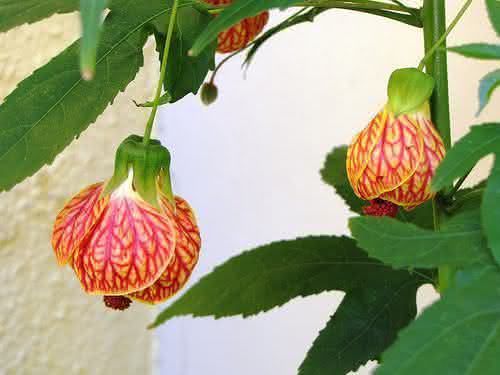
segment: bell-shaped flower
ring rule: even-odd
[[[369,125],[356,136],[348,148],[346,165],[349,181],[356,195],[365,200],[379,200],[391,202],[408,210],[413,208],[432,198],[434,194],[429,187],[438,165],[445,156],[445,147],[431,120],[429,102],[434,86],[434,79],[414,68],[395,70],[391,77],[388,90],[389,98],[388,102],[369,124]]]
[[[57,216],[53,229],[52,242],[58,263],[71,265],[85,292],[107,296],[104,300],[109,307],[128,307],[126,295],[133,294],[134,299],[150,302],[159,302],[171,296],[184,285],[197,261],[200,248],[200,235],[194,216],[187,203],[180,197],[174,198],[171,189],[169,173],[170,154],[156,140],[145,146],[140,137],[130,136],[118,149],[114,175],[108,182],[91,185],[71,199]],[[139,298],[141,292],[152,287],[158,281],[163,280],[166,272],[172,285],[170,291],[154,298]]]

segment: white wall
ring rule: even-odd
[[[160,132],[162,140],[172,149],[175,190],[189,200],[197,212],[204,242],[200,262],[191,283],[220,263],[244,250],[276,240],[312,234],[346,234],[349,212],[333,191],[320,180],[319,172],[326,154],[336,145],[348,143],[356,132],[362,129],[385,101],[387,80],[393,69],[417,65],[422,52],[422,38],[419,30],[379,18],[342,11],[332,11],[310,24],[300,26],[279,35],[262,48],[244,80],[237,59],[223,68],[217,80],[221,96],[216,104],[207,108],[200,105],[197,98],[192,97],[161,111]],[[237,317],[223,320],[182,318],[171,321],[157,331],[160,339],[156,368],[161,375],[283,375],[294,374],[317,334],[340,303],[342,293],[324,293],[315,297],[294,300],[283,308],[245,320]],[[495,65],[450,55],[450,65],[454,129],[455,137],[462,135],[470,124],[479,122],[473,117],[477,107],[476,92],[478,79]],[[483,2],[474,2],[473,7],[451,38],[452,43],[496,39],[486,22]],[[498,94],[482,119],[498,119]],[[454,15],[462,1],[449,1],[449,16]],[[433,298],[428,289],[421,299]],[[270,22],[283,18],[275,12]]]
[[[153,335],[144,328],[153,318],[153,310],[136,302],[125,314],[111,311],[104,306],[101,297],[88,295],[83,292],[76,277],[69,267],[58,267],[50,242],[53,220],[69,197],[91,183],[109,178],[113,170],[114,152],[120,141],[130,133],[140,131],[147,118],[147,111],[137,111],[131,100],[143,101],[150,97],[154,84],[153,78],[157,76],[157,60],[152,42],[145,49],[145,66],[125,93],[119,94],[113,105],[76,141],[61,154],[51,166],[46,167],[11,190],[0,195],[0,375],[90,375],[113,374],[128,375],[147,374],[151,372],[151,355]],[[18,83],[79,37],[79,16],[75,14],[55,16],[32,25],[23,25],[0,35],[0,103],[14,89]]]

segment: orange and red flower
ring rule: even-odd
[[[71,199],[57,216],[53,230],[52,243],[59,265],[70,264],[79,280],[84,291],[90,294],[109,296],[122,296],[148,303],[160,303],[172,296],[186,283],[197,262],[201,244],[200,235],[193,212],[185,199],[178,197],[171,201],[159,188],[157,204],[146,201],[134,188],[133,172],[129,171],[129,176],[109,193],[105,183],[98,183],[88,187]],[[120,307],[124,299],[107,297],[106,304]]]
[[[389,103],[380,111],[364,130],[356,136],[348,149],[346,164],[349,181],[356,195],[365,200],[381,200],[394,203],[407,209],[411,209],[432,198],[434,194],[430,189],[430,183],[437,167],[444,157],[445,151],[444,145],[431,120],[428,102],[427,98],[415,109],[398,113],[394,109]],[[397,98],[398,105],[403,108],[406,104],[403,99]]]
[[[218,35],[218,40],[217,51],[221,53],[227,53],[234,52],[243,48],[255,38],[263,29],[267,23],[269,18],[269,11],[265,11],[255,16],[246,18]],[[204,0],[211,5],[229,5],[234,0]]]

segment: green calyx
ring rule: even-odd
[[[389,80],[388,91],[388,108],[397,116],[413,112],[419,109],[422,105],[428,101],[431,96],[435,86],[435,82],[433,77],[415,68],[403,68],[393,72]]]
[[[133,188],[145,201],[158,208],[159,206],[159,191],[163,192],[172,203],[174,200],[169,171],[171,158],[168,150],[157,140],[150,140],[147,145],[143,143],[143,138],[136,135],[131,135],[122,142],[118,148],[116,153],[114,174],[106,186],[104,194],[109,194],[117,188],[128,178],[131,169],[133,173]]]

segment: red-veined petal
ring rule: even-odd
[[[175,243],[174,223],[161,211],[151,206],[132,190],[131,181],[127,182],[112,193],[108,204],[99,221],[93,230],[81,244],[74,258],[73,267],[85,291],[92,294],[118,295],[131,293],[146,288],[155,282],[162,274],[174,255]]]
[[[424,145],[423,156],[416,170],[408,180],[403,184],[391,191],[384,193],[380,198],[394,203],[404,207],[405,209],[409,210],[423,203],[428,200],[433,198],[434,194],[430,190],[431,181],[438,166],[444,157],[445,153],[444,145],[439,135],[435,129],[432,123],[429,119],[421,118],[418,123],[424,140]]]
[[[355,191],[362,199],[369,200],[377,198],[383,198],[382,194],[393,190],[404,183],[414,174],[423,158],[424,140],[418,121],[419,116],[413,115],[402,115],[395,119],[391,112],[386,115],[380,115],[375,118],[385,119],[377,141],[369,152],[363,152],[357,157],[363,160],[364,167],[358,171],[358,177]],[[363,150],[360,146],[357,150]]]
[[[163,196],[162,203],[165,210],[172,216],[175,223],[177,236],[176,241],[175,254],[171,262],[162,275],[154,284],[147,288],[131,295],[130,297],[141,302],[156,304],[164,301],[176,294],[187,282],[198,260],[201,243],[200,234],[193,211],[187,202],[182,197],[175,197],[176,207],[174,215],[170,203]]]
[[[59,213],[56,218],[53,229],[52,238],[52,245],[55,252],[58,263],[62,265],[66,264],[87,234],[96,224],[108,201],[108,197],[101,197],[103,187],[103,183],[96,183],[86,188],[71,199]]]

